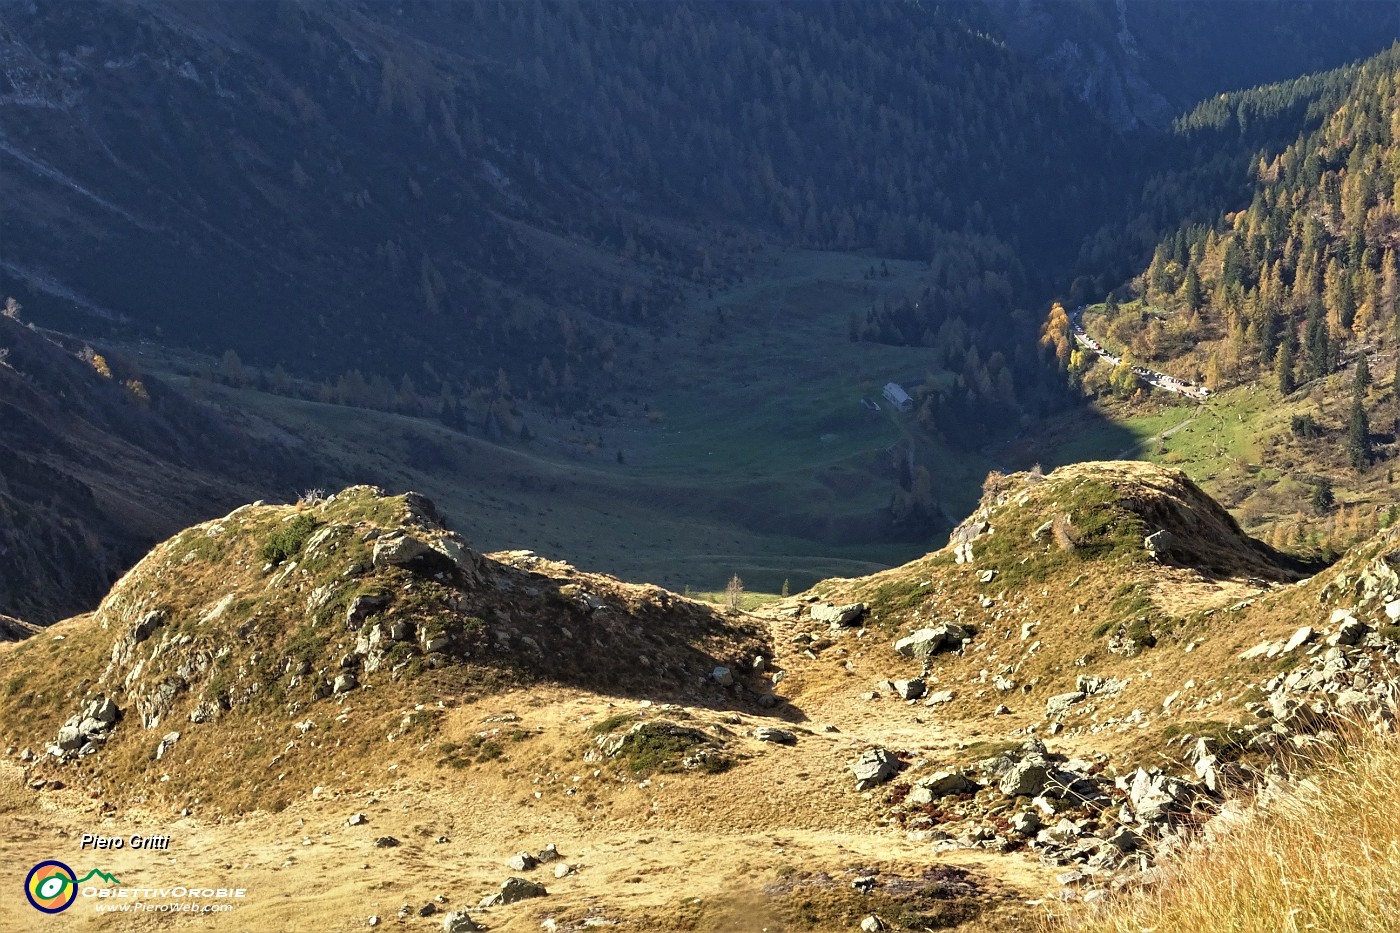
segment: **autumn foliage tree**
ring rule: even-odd
[[[1052,307],[1041,330],[1041,345],[1051,350],[1063,369],[1068,369],[1073,345],[1071,324],[1067,313],[1059,302],[1055,302]]]

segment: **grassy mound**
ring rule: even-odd
[[[421,745],[431,739],[442,708],[497,690],[558,684],[607,693],[728,707],[756,700],[752,684],[722,689],[707,676],[719,665],[745,671],[755,655],[772,653],[757,624],[654,587],[626,584],[521,552],[481,555],[444,527],[431,502],[415,494],[391,497],[372,487],[354,487],[327,499],[290,506],[253,505],[181,533],[157,547],[115,585],[94,614],[58,624],[55,638],[29,639],[0,653],[0,730],[9,744],[41,751],[53,743],[62,723],[96,700],[110,698],[121,712],[114,726],[41,763],[69,784],[79,777],[109,786],[131,782],[133,791],[152,779],[152,760],[182,789],[230,788],[250,777],[245,763],[267,756],[299,779],[277,777],[288,792],[364,752],[371,740],[413,733]],[[496,749],[485,746],[436,755],[454,766],[491,760]],[[277,752],[289,733],[306,746],[304,768],[292,769]],[[179,754],[167,756],[161,739],[178,731]],[[350,704],[365,708],[350,720],[336,715]],[[371,690],[372,702],[354,703]]]

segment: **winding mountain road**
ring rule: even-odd
[[[1145,384],[1171,392],[1197,399],[1209,398],[1210,392],[1208,388],[1183,382],[1171,376],[1139,366],[1133,366],[1133,371],[1136,377]],[[1071,328],[1075,341],[1084,347],[1096,353],[1099,357],[1115,367],[1121,364],[1123,358],[1112,355],[1099,342],[1088,335],[1082,324],[1082,316],[1087,307],[1082,305],[1069,314]]]

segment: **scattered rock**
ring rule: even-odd
[[[347,820],[347,825],[352,827],[367,824],[367,816],[363,813],[354,813]]]
[[[390,836],[382,836],[376,838],[373,843],[374,847],[379,848],[390,848],[397,847],[402,844],[396,837]]]
[[[926,684],[924,680],[919,678],[904,680],[897,680],[893,682],[893,689],[903,700],[917,700],[925,694]]]
[[[548,892],[544,886],[528,880],[516,877],[511,877],[502,883],[499,894],[499,903],[508,904],[527,899],[546,896]]]
[[[733,685],[735,681],[732,673],[729,668],[721,666],[714,669],[711,675],[713,680],[722,687],[727,687]]]
[[[793,732],[773,727],[760,727],[754,730],[754,737],[757,741],[786,745],[796,745],[797,737]]]
[[[883,748],[871,748],[862,753],[857,760],[849,765],[857,781],[856,790],[861,791],[868,790],[892,778],[900,768],[900,762],[894,754]]]
[[[533,870],[539,863],[537,859],[528,852],[520,852],[506,861],[506,866],[512,870],[517,871],[526,871]]]
[[[463,912],[453,911],[445,915],[442,928],[445,933],[473,933],[482,929],[469,915]]]
[[[1052,696],[1046,702],[1045,718],[1057,718],[1062,717],[1068,713],[1073,705],[1085,699],[1086,694],[1081,691],[1075,691]]]
[[[825,622],[838,627],[848,627],[857,624],[866,612],[866,605],[860,602],[838,606],[828,603],[813,605],[810,610],[810,617],[817,622]]]

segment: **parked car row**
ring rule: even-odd
[[[1140,366],[1132,366],[1132,372],[1142,381],[1165,390],[1201,399],[1209,397],[1211,393],[1208,388],[1187,383],[1174,377]],[[1122,359],[1110,353],[1097,341],[1087,334],[1082,324],[1082,317],[1085,307],[1081,306],[1070,314],[1072,331],[1076,341],[1082,345],[1096,352],[1101,359],[1113,366],[1121,365]]]

